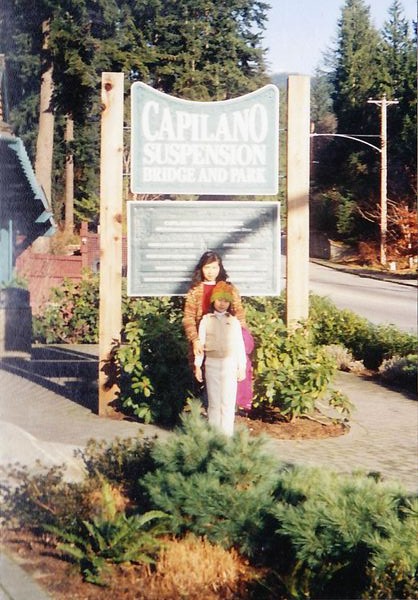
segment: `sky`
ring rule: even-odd
[[[268,13],[268,20],[264,38],[264,47],[269,48],[266,56],[269,73],[289,72],[314,76],[315,68],[322,65],[323,53],[332,46],[337,34],[337,22],[341,15],[341,11],[345,0],[267,0],[271,7]],[[366,4],[370,7],[370,14],[373,25],[379,29],[388,18],[388,9],[392,4],[394,0],[366,0]],[[404,10],[404,16],[410,21],[417,19],[417,0],[400,0]]]

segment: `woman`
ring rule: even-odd
[[[203,348],[198,336],[198,327],[202,317],[210,311],[210,300],[213,289],[217,282],[222,281],[227,281],[228,276],[222,263],[221,257],[216,253],[212,251],[207,251],[201,257],[195,269],[190,288],[186,296],[184,310],[183,325],[186,337],[191,345],[192,352],[190,354],[190,358],[203,354]],[[231,309],[241,325],[245,327],[245,313],[241,301],[240,295],[236,287],[230,284],[232,297],[231,304]]]

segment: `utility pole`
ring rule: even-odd
[[[367,103],[379,105],[381,109],[381,132],[380,136],[381,140],[381,147],[380,151],[381,155],[380,180],[380,196],[380,261],[382,265],[386,265],[387,260],[386,253],[387,221],[387,106],[398,104],[398,100],[388,101],[384,93],[381,100],[377,100],[369,99]]]

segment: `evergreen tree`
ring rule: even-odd
[[[334,134],[337,129],[337,122],[335,114],[333,111],[332,94],[333,89],[330,80],[329,74],[321,71],[317,70],[311,84],[311,127],[312,133],[321,134],[325,137],[312,137],[310,146],[311,150],[311,157],[310,176],[312,192],[310,198],[310,224],[311,230],[323,230],[332,231],[335,225],[333,218],[332,211],[328,210],[327,201],[324,205],[323,196],[317,194],[318,176],[321,181],[321,167],[327,164],[330,155],[329,148],[333,143],[333,135],[327,136],[323,134]]]
[[[371,23],[370,10],[363,0],[345,0],[337,26],[337,37],[335,49],[328,54],[330,72],[328,76],[337,128],[336,133],[354,135],[378,135],[380,130],[376,123],[375,115],[367,103],[368,99],[376,94],[381,74],[379,52],[380,37]],[[374,233],[368,222],[363,223],[357,211],[357,203],[369,198],[378,197],[379,191],[379,161],[377,152],[358,142],[336,137],[324,141],[320,138],[314,142],[315,155],[319,162],[315,166],[315,184],[326,193],[327,227],[331,226],[330,235],[342,237],[347,241],[353,239],[360,234],[368,237]],[[333,225],[330,221],[329,215],[333,215]],[[359,224],[363,230],[359,233]],[[332,193],[327,192],[332,187]],[[373,140],[378,144],[378,139]]]
[[[86,104],[83,84],[90,74],[85,61],[77,60],[77,54],[70,49],[77,46],[85,51],[88,40],[86,33],[86,19],[82,19],[83,0],[63,2],[56,0],[44,0],[35,4],[29,0],[6,0],[0,23],[1,50],[5,53],[8,72],[12,82],[10,103],[13,108],[10,121],[15,130],[27,144],[29,154],[35,163],[37,176],[47,193],[48,199],[52,196],[54,212],[58,222],[61,216],[59,196],[64,180],[65,159],[66,155],[63,132],[63,115],[79,115]],[[59,123],[54,122],[57,114]],[[61,172],[57,178],[57,169]],[[78,56],[83,52],[78,49]],[[54,155],[54,166],[51,160]]]
[[[336,47],[328,57],[329,69],[329,80],[332,89],[333,109],[337,122],[337,133],[357,136],[380,148],[380,113],[368,103],[369,98],[380,99],[386,92],[388,99],[398,98],[400,104],[388,110],[388,194],[390,198],[404,198],[405,194],[412,198],[411,190],[415,187],[416,125],[416,90],[415,86],[416,58],[408,32],[408,25],[403,17],[400,2],[395,0],[389,12],[389,20],[381,34],[372,26],[369,9],[364,0],[345,0],[338,23]],[[343,138],[336,138],[328,143],[314,141],[315,158],[320,161],[315,167],[315,184],[323,194],[322,203],[326,206],[327,226],[331,227],[330,234],[339,236],[348,241],[378,238],[378,226],[362,217],[361,212],[374,210],[380,196],[380,158],[377,151],[360,142]],[[377,136],[370,139],[361,136]]]
[[[42,23],[47,20],[50,26],[49,50],[54,89],[52,109],[56,115],[54,188],[53,193],[56,214],[60,217],[64,196],[65,157],[74,152],[76,215],[92,220],[96,211],[98,192],[98,145],[100,110],[100,76],[103,71],[125,72],[127,89],[132,81],[141,80],[167,93],[197,100],[225,99],[251,91],[267,82],[261,40],[268,5],[260,0],[186,0],[179,2],[172,0],[41,0],[35,4],[30,0],[5,0],[3,13],[0,17],[0,52],[6,53],[7,67],[13,86],[10,103],[13,108],[10,121],[17,133],[31,142],[30,153],[34,155],[34,133],[37,129],[41,69]],[[64,143],[65,116],[74,120],[74,142]]]
[[[346,0],[338,25],[338,39],[335,54],[335,67],[331,77],[333,89],[333,107],[338,123],[338,134],[371,135],[380,133],[375,116],[366,101],[378,92],[381,73],[379,55],[380,40],[378,33],[371,24],[369,7],[365,5],[364,0]],[[378,193],[378,158],[372,150],[355,142],[337,140],[332,144],[335,154],[334,165],[338,179],[345,189],[349,189],[357,197],[367,196],[374,188]],[[375,175],[372,181],[370,176],[374,171]]]
[[[156,88],[168,93],[197,100],[223,100],[252,90],[266,82],[265,69],[261,40],[268,5],[260,0],[188,0],[180,3],[175,0],[141,0],[132,7],[132,18],[142,35],[140,41],[141,52],[146,58],[148,76],[133,74]]]
[[[410,25],[404,16],[400,0],[394,0],[388,12],[389,16],[383,27],[382,33],[383,39],[383,61],[386,66],[387,76],[384,89],[389,99],[397,99],[399,103],[390,110],[387,122],[389,148],[388,157],[388,184],[389,196],[395,200],[404,200],[410,198],[412,203],[416,186],[417,110],[416,76],[417,64],[416,46],[410,35]]]
[[[383,49],[383,54],[388,76],[387,87],[386,91],[390,97],[403,88],[405,79],[408,72],[408,60],[409,54],[413,48],[412,40],[409,37],[409,24],[403,15],[402,7],[399,0],[394,0],[388,11],[389,18],[384,24],[382,32],[384,42]]]
[[[44,41],[42,29],[42,24],[47,22],[49,17],[48,7],[45,2],[38,2],[35,7],[33,2],[23,0],[14,2],[10,0],[5,0],[0,11],[0,51],[5,54],[9,85],[8,91],[9,97],[9,105],[11,110],[9,120],[16,134],[23,138],[30,156],[34,159],[39,116],[39,100],[42,70],[42,48]]]
[[[337,47],[335,51],[335,66],[331,79],[334,90],[333,94],[334,108],[338,121],[338,131],[342,133],[356,132],[361,133],[358,129],[359,125],[367,134],[371,126],[370,113],[367,100],[378,92],[381,79],[380,40],[378,33],[371,23],[370,14],[370,8],[366,5],[364,0],[346,0],[338,25],[338,36]]]
[[[333,112],[332,93],[332,85],[327,74],[318,70],[312,80],[311,87],[311,119],[314,125],[315,132],[320,133],[332,133],[336,131],[336,118]]]

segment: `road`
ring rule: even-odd
[[[374,279],[343,272],[310,262],[310,290],[315,294],[328,297],[340,308],[347,308],[364,317],[376,324],[393,324],[402,330],[417,334],[417,288],[413,286]]]
[[[338,308],[346,308],[366,318],[375,324],[393,324],[401,330],[417,334],[417,286],[379,280],[347,273],[311,262],[310,267],[310,291],[318,295],[328,297]],[[282,264],[283,272],[285,275],[285,264]]]

